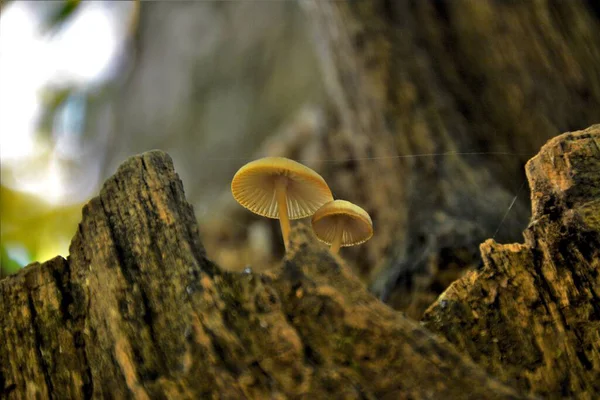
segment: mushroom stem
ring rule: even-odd
[[[343,233],[343,228],[341,225],[341,221],[338,221],[335,226],[334,240],[333,241],[331,245],[330,250],[333,254],[337,254],[338,253],[341,246],[342,239]]]
[[[287,251],[288,245],[289,236],[290,228],[290,224],[288,215],[287,198],[287,180],[285,177],[281,177],[275,181],[276,198],[278,206],[278,210],[280,225],[282,233],[284,244]]]

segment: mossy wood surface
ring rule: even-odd
[[[99,196],[91,200],[83,209],[82,221],[73,240],[68,259],[58,257],[42,264],[34,264],[0,282],[0,392],[3,399],[66,398],[221,398],[225,399],[332,398],[394,399],[399,398],[449,398],[500,399],[521,398],[443,340],[375,299],[339,258],[334,257],[302,227],[293,232],[292,248],[280,268],[267,275],[225,272],[206,259],[192,208],[185,200],[182,185],[167,154],[157,151],[130,158],[105,184]]]

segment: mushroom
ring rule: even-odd
[[[323,242],[331,245],[330,251],[336,255],[341,247],[357,245],[365,242],[371,238],[373,234],[373,228],[372,221],[369,215],[365,210],[350,202],[343,200],[336,200],[325,204],[312,216],[312,227],[318,239]]]
[[[231,185],[231,189],[234,199],[244,207],[257,214],[268,218],[279,219],[285,246],[287,250],[290,228],[290,220],[308,217],[315,213],[322,205],[333,200],[331,191],[324,179],[317,173],[311,169],[295,161],[281,157],[267,157],[247,163],[235,173]]]

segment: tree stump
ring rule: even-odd
[[[205,257],[192,207],[185,201],[183,187],[167,154],[155,151],[128,159],[105,184],[100,194],[84,207],[82,219],[66,260],[60,257],[41,264],[33,264],[0,282],[0,393],[6,399],[56,398],[221,398],[225,399],[306,398],[468,398],[510,399],[520,397],[511,389],[504,386],[447,343],[375,299],[339,258],[334,257],[302,227],[293,232],[292,247],[280,268],[268,275],[224,272]]]
[[[206,258],[192,207],[186,202],[183,187],[168,155],[158,150],[129,158],[105,184],[99,196],[87,203],[67,260],[60,257],[24,268],[21,272],[0,281],[0,397],[10,399],[49,398],[238,398],[487,399],[514,399],[528,397],[530,392],[553,396],[568,395],[590,398],[598,394],[598,327],[599,162],[599,125],[583,132],[563,135],[550,142],[527,166],[533,192],[534,220],[526,233],[527,243],[503,248],[487,241],[482,247],[487,266],[455,283],[429,311],[425,328],[375,299],[339,257],[331,255],[302,224],[292,232],[291,248],[278,268],[263,274],[226,272]]]

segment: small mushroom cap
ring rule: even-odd
[[[336,230],[339,225],[343,230],[341,246],[351,246],[363,243],[370,239],[373,235],[373,228],[372,221],[368,213],[360,207],[350,202],[343,200],[335,200],[322,206],[312,217],[312,223],[313,229],[318,239],[325,243],[330,244],[334,241]]]
[[[232,194],[236,201],[249,210],[259,215],[270,218],[278,219],[279,215],[276,197],[275,184],[277,179],[285,178],[287,185],[286,195],[288,214],[288,219],[298,219],[310,216],[324,204],[333,200],[331,191],[324,179],[318,173],[298,162],[282,157],[267,157],[248,163],[237,171],[233,178],[231,185]]]

